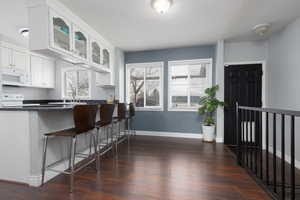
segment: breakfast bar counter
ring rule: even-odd
[[[10,107],[0,108],[0,122],[1,126],[0,133],[0,180],[24,183],[33,186],[39,186],[41,182],[41,173],[43,144],[43,137],[45,133],[66,129],[74,127],[73,116],[73,105],[51,105],[46,106],[38,106]],[[67,169],[68,165],[67,159],[69,154],[68,150],[70,143],[70,139],[64,138],[55,138],[49,139],[48,148],[47,162],[53,163],[53,161],[62,160],[63,162],[59,165],[57,165],[57,169],[62,170]],[[89,137],[84,133],[78,141],[77,147],[79,152],[89,151]],[[46,182],[58,174],[58,173],[48,172],[45,177]]]

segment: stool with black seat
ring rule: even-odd
[[[45,134],[44,145],[43,157],[42,172],[42,186],[44,183],[45,171],[48,170],[65,174],[70,175],[70,192],[73,192],[74,180],[74,174],[85,167],[86,167],[93,162],[96,161],[96,167],[99,172],[99,161],[97,155],[97,144],[95,131],[95,124],[96,116],[98,109],[98,105],[76,105],[73,109],[73,115],[74,123],[75,127],[70,129],[64,130],[59,131]],[[70,147],[69,169],[65,171],[61,171],[51,168],[58,163],[56,162],[47,166],[46,165],[46,161],[47,149],[48,141],[49,137],[69,137],[72,139]],[[75,169],[76,146],[77,140],[77,136],[81,134],[91,134],[92,139],[95,153],[94,156],[86,155],[85,159],[86,158],[91,158],[84,162],[79,166]],[[81,156],[85,154],[81,154]]]
[[[121,134],[122,129],[121,126],[123,125],[125,128],[126,118],[126,104],[124,103],[118,103],[118,112],[117,110],[118,116],[116,117],[114,117],[114,124],[116,124],[118,128],[116,130],[114,133],[113,141],[115,145],[116,152],[118,152],[118,144],[126,140],[126,136],[125,138],[124,135]],[[124,127],[123,129],[124,133],[126,132]]]
[[[129,106],[129,112],[126,118],[127,122],[127,124],[129,135],[132,135],[130,134],[136,135],[136,131],[134,127],[133,126],[133,120],[135,116],[135,108],[133,103],[130,103]]]
[[[111,149],[112,149],[113,131],[113,122],[112,124],[113,119],[113,115],[115,107],[115,105],[113,104],[101,104],[100,107],[100,121],[96,122],[97,135],[98,151],[98,156],[101,155],[105,154],[107,152]],[[104,140],[102,139],[106,139],[105,143],[101,142]],[[103,134],[104,136],[106,138],[103,138]]]

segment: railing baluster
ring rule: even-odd
[[[266,128],[266,182],[268,186],[269,184],[269,115],[267,111],[266,114],[266,124],[265,122]]]
[[[241,146],[240,141],[240,134],[241,134],[240,130],[240,126],[239,111],[239,106],[237,101],[236,103],[236,126],[237,142],[238,147],[237,150],[237,154],[238,160],[237,158],[238,164],[239,165],[241,165],[241,159],[240,150]]]
[[[254,153],[255,151],[254,157],[255,171],[255,175],[257,175],[258,168],[257,163],[257,137],[258,139],[257,134],[257,113],[258,112],[254,111],[254,125],[255,123],[254,130],[254,135],[255,139],[254,144]]]
[[[276,161],[277,163],[276,158],[276,113],[273,113],[273,187],[274,187],[273,189],[276,194],[277,192],[277,179],[276,175],[277,170]]]
[[[291,185],[291,200],[295,200],[295,116],[291,116],[291,170],[291,181],[290,179]]]
[[[246,110],[245,109],[246,113],[246,128],[245,126],[246,130],[246,140],[245,138],[246,144],[246,164],[248,168],[249,166],[249,161],[248,163],[249,159],[249,155],[248,140],[248,127],[249,129],[248,124],[249,119],[248,116],[248,111]]]
[[[251,147],[250,156],[250,169],[253,170],[253,143],[252,134],[253,133],[252,126],[253,126],[252,119],[252,111],[250,111],[250,143]]]
[[[285,116],[283,113],[281,116],[281,183],[282,181],[281,190],[281,199],[284,200],[285,198]]]
[[[258,130],[259,138],[259,146],[260,158],[259,156],[260,160],[260,177],[263,181],[263,153],[262,148],[263,140],[262,142],[263,137],[262,132],[262,114],[260,111],[259,116],[259,132]]]
[[[243,153],[244,149],[244,142],[243,144],[244,138],[244,127],[243,125],[244,121],[243,123],[244,119],[244,111],[245,110],[241,109],[241,116],[240,114],[241,118],[241,142],[240,140],[241,144],[240,149],[241,159],[241,163],[243,167],[244,165],[244,151]]]

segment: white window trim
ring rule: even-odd
[[[72,98],[68,97],[65,96],[65,72],[70,71],[86,70],[88,71],[89,81],[89,95],[87,97],[83,97],[77,96],[74,98],[77,100],[90,100],[91,98],[92,87],[91,82],[92,84],[91,77],[92,79],[91,72],[91,71],[87,69],[83,68],[67,67],[61,69],[61,93],[62,99],[70,100],[74,100]]]
[[[137,68],[138,67],[146,68],[147,67],[160,67],[161,69],[160,91],[160,106],[158,107],[149,107],[151,106],[145,107],[136,107],[136,111],[163,111],[164,109],[164,62],[149,62],[147,63],[134,63],[126,64],[126,102],[129,103],[130,103],[130,96],[129,91],[130,85],[129,78],[130,80],[129,73],[129,69],[133,67]],[[145,90],[144,95],[146,95],[146,91]],[[144,98],[145,100],[147,99],[145,98]]]
[[[205,62],[209,63],[209,69],[207,70],[208,76],[209,87],[212,87],[213,83],[212,82],[212,75],[213,59],[211,58],[207,58],[209,59],[199,59],[185,60],[181,60],[169,61],[168,64],[168,111],[183,112],[198,112],[198,108],[172,108],[171,103],[170,93],[171,85],[170,86],[171,78],[171,68],[170,66],[186,64],[192,64],[201,62]]]

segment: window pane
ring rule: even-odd
[[[150,68],[146,68],[146,106],[159,106],[160,104],[160,80],[161,68],[153,67],[148,67]]]
[[[188,106],[188,87],[186,86],[172,86],[170,90],[171,96],[171,106],[174,108],[183,108]]]
[[[130,80],[130,101],[134,103],[135,103],[136,107],[144,107],[144,68],[130,68],[129,72]]]
[[[65,73],[65,96],[71,98],[75,98],[76,96],[77,79],[77,76],[76,71],[68,71],[66,72]]]
[[[159,106],[160,104],[160,83],[159,81],[147,80],[146,85],[146,106]]]
[[[190,88],[190,97],[191,107],[198,107],[199,105],[200,98],[204,93],[205,88],[199,87],[195,88]]]
[[[76,96],[83,97],[88,97],[89,95],[89,75],[87,70],[81,70],[79,71],[78,72],[78,95]]]
[[[171,84],[183,84],[187,85],[188,83],[188,70],[187,66],[183,65],[181,66],[172,66],[171,69]]]
[[[200,85],[205,84],[207,79],[205,78],[207,77],[206,74],[206,64],[198,64],[196,65],[191,65],[189,66],[190,74],[191,81],[190,82],[191,86],[196,85]]]

